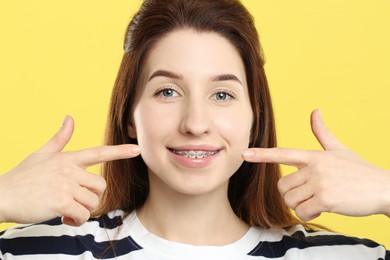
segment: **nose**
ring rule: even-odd
[[[182,117],[180,126],[180,130],[183,134],[197,136],[201,136],[206,134],[210,132],[211,126],[211,117],[207,102],[203,102],[202,100],[198,100],[192,99],[187,102],[183,103]]]

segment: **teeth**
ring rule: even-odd
[[[196,159],[204,158],[215,154],[218,152],[216,151],[199,151],[201,150],[196,151],[192,150],[188,151],[184,151],[172,150],[174,153],[179,155],[187,157],[187,158]]]

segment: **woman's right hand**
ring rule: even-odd
[[[105,180],[100,176],[87,172],[86,168],[93,165],[108,161],[137,157],[140,153],[140,147],[131,144],[112,146],[105,146],[71,152],[61,152],[72,136],[74,125],[73,119],[67,115],[60,130],[41,148],[27,157],[18,165],[0,177],[0,222],[32,223],[44,221],[61,216],[65,224],[78,226],[90,219],[90,213],[98,206],[100,198],[106,187]]]

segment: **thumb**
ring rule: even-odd
[[[71,138],[74,128],[74,122],[72,117],[67,115],[65,117],[62,125],[58,132],[43,146],[36,152],[47,153],[52,153],[59,152],[64,148]]]
[[[73,227],[80,226],[76,224],[76,223],[72,218],[68,217],[61,217],[61,219],[62,223],[70,226],[75,226]]]
[[[340,143],[337,139],[325,125],[322,119],[321,113],[319,109],[317,109],[312,112],[311,117],[311,125],[312,131],[319,143],[320,143],[324,150],[330,150],[347,149],[344,145]]]

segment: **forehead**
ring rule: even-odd
[[[232,73],[239,77],[242,82],[246,82],[245,75],[245,69],[240,55],[234,46],[227,39],[216,33],[212,32],[200,32],[190,29],[181,29],[169,33],[158,41],[147,57],[144,68],[144,73],[149,74],[156,70],[162,69],[166,69],[177,72],[188,77],[203,77],[225,73]]]

